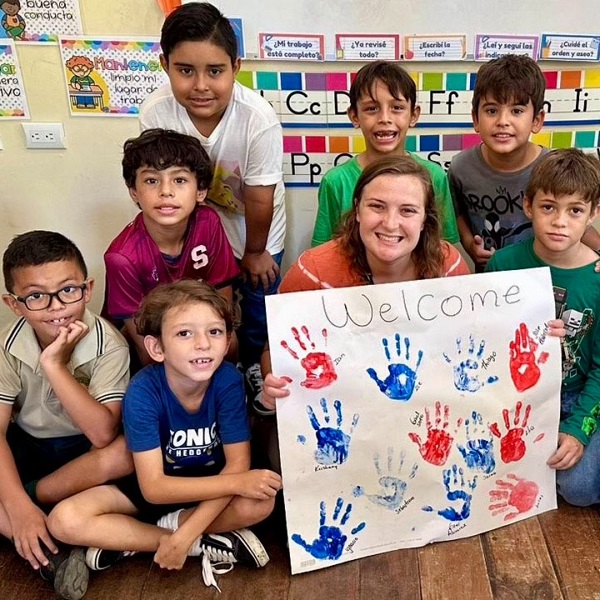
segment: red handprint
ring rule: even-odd
[[[300,360],[298,354],[291,348],[285,340],[281,340],[281,346],[287,350],[293,358],[299,360],[301,365],[305,371],[305,380],[301,382],[301,386],[311,389],[320,389],[326,387],[334,382],[337,378],[334,364],[329,354],[322,352],[309,351],[304,358]],[[308,349],[307,345],[300,336],[301,332],[305,338],[313,351],[316,347],[310,336],[307,326],[301,326],[300,331],[295,327],[291,327],[291,331],[297,343],[302,350],[306,352]],[[322,329],[322,335],[325,340],[327,339],[327,329]]]
[[[540,370],[537,364],[543,364],[548,359],[548,353],[542,352],[536,362],[536,357],[535,353],[538,347],[537,343],[529,334],[527,326],[522,322],[519,327],[515,332],[515,340],[510,342],[510,371],[512,380],[518,392],[522,392],[534,386],[538,381],[540,377]]]
[[[427,440],[422,444],[419,434],[413,433],[409,433],[409,438],[419,446],[420,453],[424,460],[434,465],[440,466],[445,464],[451,449],[452,444],[454,439],[447,430],[449,425],[449,406],[445,404],[442,423],[442,413],[441,404],[439,401],[435,403],[435,419],[433,425],[432,424],[429,407],[425,408],[426,418]],[[457,429],[462,422],[462,418],[457,422]]]
[[[496,489],[490,491],[490,504],[488,508],[492,512],[492,516],[504,513],[514,508],[515,510],[504,515],[504,521],[508,521],[532,509],[538,497],[539,490],[538,486],[535,482],[523,479],[510,473],[505,476],[508,481],[496,480]]]
[[[525,441],[523,439],[524,429],[527,425],[528,420],[531,410],[531,405],[527,405],[522,423],[520,423],[522,402],[518,401],[515,409],[514,424],[515,428],[510,429],[509,409],[503,409],[503,416],[505,427],[507,430],[506,436],[502,437],[497,423],[490,424],[490,430],[493,435],[501,439],[500,448],[500,452],[501,458],[504,463],[515,462],[520,460],[524,456],[526,449]]]

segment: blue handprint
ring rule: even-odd
[[[330,421],[330,416],[328,407],[325,398],[321,398],[320,403],[323,413],[326,426],[322,427],[319,422],[312,407],[308,404],[307,409],[310,422],[315,432],[317,440],[317,448],[315,452],[315,458],[318,463],[324,465],[343,464],[348,457],[351,435],[358,422],[359,416],[354,413],[349,434],[344,433],[341,428],[342,420],[342,410],[340,400],[334,400],[334,407],[337,415],[336,422],[337,427],[333,427],[327,426]]]
[[[387,466],[386,474],[383,473],[380,463],[380,458],[379,454],[375,454],[374,459],[374,464],[379,476],[379,483],[382,488],[381,494],[367,494],[362,486],[356,486],[353,491],[354,496],[357,497],[364,495],[372,502],[393,511],[395,511],[403,505],[408,487],[407,481],[399,478],[404,464],[405,456],[404,450],[400,454],[400,461],[396,477],[393,473],[393,457],[394,451],[392,447],[388,447]],[[414,478],[419,465],[415,463],[412,467],[407,479],[409,480]]]
[[[338,518],[341,512],[343,505],[343,500],[341,497],[337,499],[333,514],[333,525],[325,525],[326,518],[324,501],[320,501],[320,511],[319,536],[310,544],[305,541],[300,534],[294,533],[291,537],[292,540],[301,546],[315,558],[322,559],[337,560],[341,555],[344,549],[348,537],[337,524]],[[339,523],[342,526],[346,524],[350,516],[352,509],[352,504],[348,503]],[[366,522],[362,522],[351,530],[351,534],[354,535],[363,530],[366,526]]]
[[[479,368],[479,362],[483,357],[485,349],[485,340],[481,341],[477,350],[475,348],[475,341],[472,335],[470,335],[466,359],[463,357],[462,342],[461,338],[456,338],[456,363],[453,368],[454,374],[454,384],[457,390],[461,391],[476,392],[487,383],[491,384],[499,380],[497,376],[491,376],[487,378],[485,382],[480,381],[476,372]],[[452,363],[453,361],[446,353],[442,353],[447,363]]]
[[[423,355],[423,351],[419,350],[417,357],[417,361],[414,370],[406,364],[401,362],[397,363],[391,363],[392,359],[390,352],[388,339],[384,338],[382,342],[386,357],[390,363],[388,366],[389,375],[383,381],[379,379],[376,371],[372,368],[368,368],[367,372],[372,379],[376,382],[380,390],[389,398],[395,400],[407,401],[410,400],[414,392],[417,379],[416,374],[421,362]],[[400,334],[395,333],[395,342],[396,354],[400,360],[402,356],[401,338]],[[406,361],[410,360],[410,340],[406,336],[404,339]]]
[[[471,481],[465,481],[463,470],[454,464],[451,468],[443,471],[443,482],[446,489],[446,496],[448,501],[453,502],[457,501],[461,503],[458,511],[452,506],[447,507],[437,511],[437,514],[448,520],[453,522],[466,520],[470,515],[470,511],[472,495],[465,490],[465,485],[471,492],[477,486],[477,479],[476,475]],[[430,506],[425,506],[421,509],[426,512],[433,512],[434,508]],[[454,489],[450,489],[452,484]]]
[[[468,468],[474,471],[481,471],[487,475],[495,471],[495,465],[493,439],[490,429],[483,422],[482,416],[478,412],[473,411],[470,419],[465,419],[465,428],[467,441],[465,446],[456,444]]]

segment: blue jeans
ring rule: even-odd
[[[600,431],[592,435],[589,443],[585,448],[582,456],[578,463],[569,469],[556,471],[557,491],[569,503],[576,506],[589,506],[600,502]],[[561,392],[561,420],[569,415],[580,394],[573,392]]]
[[[278,276],[273,284],[265,291],[260,283],[257,288],[253,288],[249,277],[246,281],[240,281],[237,287],[241,295],[240,303],[242,323],[237,332],[240,350],[240,360],[245,367],[259,362],[268,337],[265,302],[265,295],[276,294],[282,278]],[[272,256],[275,262],[281,267],[284,250]]]

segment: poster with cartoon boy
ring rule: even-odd
[[[24,39],[26,23],[22,16],[19,13],[21,7],[20,0],[1,0],[0,6],[0,10],[4,13],[0,20],[5,36],[14,40],[20,40]]]
[[[72,74],[69,80],[69,94],[73,107],[77,109],[94,109],[97,105],[102,106],[102,99],[103,93],[101,88],[90,75],[94,68],[94,64],[92,60],[86,56],[76,55],[68,59],[65,63],[66,67]]]

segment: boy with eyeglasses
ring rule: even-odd
[[[46,511],[59,501],[80,491],[133,472],[133,464],[120,431],[121,403],[129,378],[129,351],[125,340],[110,324],[86,309],[93,286],[81,253],[71,241],[56,232],[32,231],[14,237],[3,255],[3,271],[7,293],[2,299],[18,318],[0,333],[0,470],[2,477],[0,488],[0,534],[12,540],[18,553],[46,579],[51,580],[59,597],[76,600],[84,595],[87,588],[88,574],[82,550],[59,548],[48,532]]]

